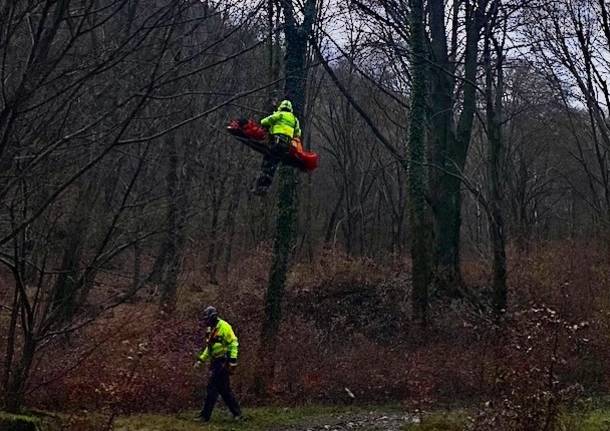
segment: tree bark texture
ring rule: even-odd
[[[425,139],[426,93],[426,62],[424,9],[422,0],[411,0],[411,13],[409,21],[411,38],[411,48],[412,52],[410,66],[412,77],[411,104],[408,134],[409,156],[409,183],[411,238],[411,253],[413,268],[413,289],[412,293],[413,315],[423,325],[427,323],[428,293],[431,271],[430,251],[431,229],[426,198]]]
[[[293,246],[295,242],[298,206],[297,195],[297,174],[294,168],[282,165],[279,170],[279,191],[272,261],[265,301],[265,315],[262,333],[261,356],[263,360],[262,383],[258,385],[263,392],[267,393],[266,387],[272,382],[275,366],[275,348],[282,318],[281,307],[284,294],[286,277]],[[297,23],[295,10],[292,1],[284,0],[282,4],[285,20],[286,53],[285,58],[285,98],[292,101],[295,115],[302,119],[304,111],[307,72],[306,72],[308,40],[312,33],[313,23],[316,17],[316,0],[307,0],[303,10],[304,16],[302,25]]]

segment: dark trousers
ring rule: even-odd
[[[272,149],[270,154],[264,156],[261,167],[261,170],[256,183],[256,187],[258,191],[266,191],[272,183],[278,165],[282,158],[288,154],[292,140],[288,136],[280,135],[273,135],[271,138],[271,143]]]
[[[226,405],[234,416],[241,416],[241,411],[240,406],[230,388],[230,378],[227,361],[223,359],[213,361],[210,368],[210,374],[207,388],[207,392],[204,405],[201,415],[205,420],[209,420],[219,395],[222,397]]]

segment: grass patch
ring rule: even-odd
[[[0,420],[19,420],[28,422],[39,423],[40,419],[36,417],[27,415],[18,414],[14,414],[3,412],[0,411]]]
[[[584,403],[572,412],[565,413],[560,420],[557,430],[564,431],[610,431],[610,400],[601,400],[599,399],[593,402]],[[469,423],[468,412],[463,410],[456,410],[452,411],[435,412],[423,417],[420,424],[408,425],[402,428],[405,431],[459,431],[470,430]]]
[[[41,421],[37,418],[32,416],[15,414],[0,412],[0,430],[5,431],[36,431],[40,429],[41,425]]]
[[[610,410],[594,410],[587,415],[581,422],[578,426],[578,431],[605,431],[610,430]]]
[[[196,411],[169,416],[159,415],[140,415],[120,418],[116,421],[114,429],[118,431],[192,431],[205,429],[211,431],[236,431],[243,430],[262,431],[271,430],[283,427],[291,427],[303,424],[313,424],[322,423],[327,419],[331,419],[335,415],[342,414],[357,413],[368,410],[361,408],[307,406],[294,408],[272,407],[264,407],[245,410],[246,421],[240,422],[234,421],[227,411],[219,409],[215,410],[211,422],[203,424],[194,419]]]
[[[33,410],[22,414],[11,414],[0,411],[0,431],[64,431],[68,430],[73,431],[84,431],[107,430],[108,418],[98,413],[85,412],[63,413],[52,413],[43,411]]]
[[[610,431],[610,399],[606,398],[599,398],[597,399],[591,399],[581,402],[578,408],[568,414],[564,415],[561,420],[561,429],[568,431]]]
[[[409,411],[397,406],[334,406],[271,407],[249,408],[245,410],[247,420],[243,422],[235,422],[224,408],[216,409],[210,423],[204,424],[195,419],[196,411],[188,411],[172,415],[164,414],[147,414],[119,417],[113,423],[112,431],[240,431],[244,430],[255,431],[291,430],[298,431],[314,428],[320,429],[327,424],[331,430],[335,424],[364,420],[365,425],[360,424],[359,430],[383,430],[383,417],[400,418],[408,416]],[[52,431],[56,430],[87,431],[106,429],[108,418],[99,415],[87,413],[76,415],[55,415],[51,418],[39,417],[35,415],[12,415],[0,412],[0,431],[12,431],[33,430]],[[584,403],[562,417],[558,431],[610,431],[610,403],[598,401]],[[399,425],[402,431],[462,431],[470,429],[472,412],[463,408],[458,408],[427,413],[422,416],[420,424],[412,424],[393,422],[393,426]],[[11,426],[18,421],[27,428],[15,428]],[[13,421],[10,428],[4,425],[9,421]]]

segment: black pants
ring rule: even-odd
[[[223,400],[233,415],[236,416],[241,416],[241,409],[230,388],[230,378],[227,361],[223,358],[212,362],[210,369],[210,375],[207,387],[207,392],[203,409],[201,415],[205,420],[209,420],[219,395],[222,396]]]
[[[256,183],[256,187],[258,191],[266,191],[272,183],[278,165],[282,158],[288,154],[291,144],[291,140],[288,136],[280,135],[273,135],[271,138],[271,143],[272,149],[270,154],[264,156],[261,167],[261,170]]]

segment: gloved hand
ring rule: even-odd
[[[228,362],[228,370],[230,374],[233,374],[235,371],[237,367],[237,360],[235,359],[229,359]]]

